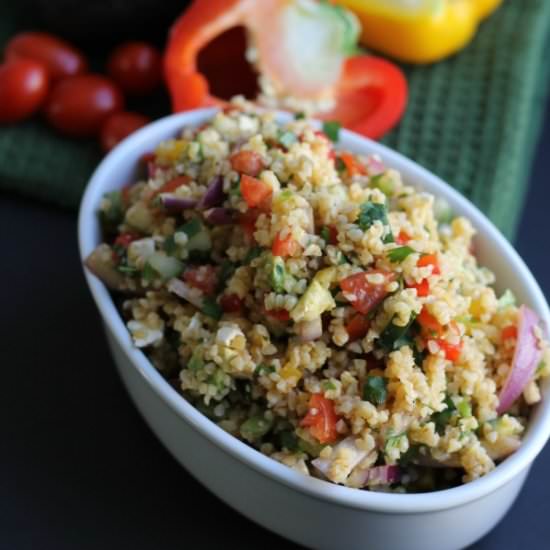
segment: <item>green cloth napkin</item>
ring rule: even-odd
[[[404,67],[409,81],[410,95],[407,111],[399,126],[381,141],[436,173],[478,205],[509,238],[513,238],[521,210],[533,154],[541,123],[547,89],[550,64],[544,56],[550,44],[550,0],[505,0],[503,6],[482,25],[474,41],[462,52],[443,62],[423,67]],[[95,142],[67,139],[56,134],[37,119],[26,123],[0,129],[0,188],[67,207],[76,208],[86,183],[101,155]],[[15,18],[0,16],[0,45],[17,30]]]

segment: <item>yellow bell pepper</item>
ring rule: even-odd
[[[464,47],[472,38],[477,30],[478,24],[501,4],[502,0],[335,0],[356,13],[362,24],[361,44],[384,53],[405,62],[418,63],[426,63],[439,60],[452,54]]]

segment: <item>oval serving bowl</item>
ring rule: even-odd
[[[550,437],[550,404],[548,379],[543,388],[544,400],[534,409],[521,447],[489,474],[468,484],[446,490],[421,494],[378,493],[348,488],[305,476],[263,455],[222,430],[181,397],[154,368],[142,351],[135,347],[108,291],[101,281],[85,269],[85,276],[105,326],[108,342],[121,377],[139,411],[164,445],[191,474],[228,504],[255,522],[301,544],[317,549],[380,550],[453,550],[469,545],[493,528],[509,509],[523,485],[531,464]],[[550,327],[550,311],[538,284],[517,253],[491,222],[470,202],[436,176],[392,150],[342,129],[338,146],[360,154],[379,154],[387,166],[400,171],[405,182],[446,199],[456,213],[470,219],[477,230],[475,240],[478,259],[495,273],[498,291],[510,287],[521,302],[531,306]],[[154,148],[160,141],[173,137],[185,126],[198,126],[213,116],[215,109],[202,109],[169,116],[144,127],[128,138],[107,155],[92,176],[81,203],[78,227],[81,258],[85,259],[101,240],[97,210],[104,193],[121,187],[135,179],[140,156]],[[288,120],[289,115],[280,113],[279,120]]]

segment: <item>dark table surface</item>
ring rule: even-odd
[[[0,249],[7,249],[1,264],[0,307],[0,370],[1,435],[0,456],[0,550],[130,549],[137,550],[224,548],[255,549],[265,546],[291,550],[296,546],[260,528],[226,506],[191,478],[158,442],[137,413],[120,382],[106,346],[100,322],[82,275],[76,244],[76,215],[12,196],[0,197]],[[513,508],[494,531],[471,548],[477,550],[545,548],[550,540],[550,522],[547,517],[550,477],[550,446],[546,447],[535,463],[526,485]],[[516,246],[547,294],[550,289],[550,260],[546,249],[548,208],[547,175],[550,171],[550,123],[548,115],[532,173],[527,203]]]

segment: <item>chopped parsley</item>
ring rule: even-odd
[[[437,433],[440,435],[444,435],[446,425],[448,424],[453,414],[456,410],[456,407],[452,399],[448,395],[445,400],[445,404],[448,405],[446,409],[442,411],[434,413],[431,418],[435,424]]]
[[[203,299],[201,311],[206,315],[216,320],[220,319],[223,313],[221,306],[213,299],[209,297]]]
[[[322,127],[323,131],[330,140],[334,142],[337,142],[339,138],[339,132],[342,125],[337,121],[325,121]]]
[[[399,326],[394,323],[394,317],[387,325],[382,332],[379,338],[379,343],[387,352],[399,349],[404,346],[413,346],[413,338],[412,329],[415,317],[412,314],[410,321],[404,326]]]
[[[386,254],[389,260],[394,263],[401,262],[407,258],[411,254],[415,252],[411,247],[407,246],[402,246],[391,250]]]
[[[268,375],[275,372],[275,367],[270,365],[261,364],[256,367],[254,374],[257,376],[263,376]]]
[[[358,220],[358,226],[365,231],[369,229],[376,221],[380,221],[385,227],[387,231],[383,239],[384,244],[385,243],[395,242],[389,224],[387,208],[385,204],[375,203],[368,201],[360,205],[360,212]]]
[[[385,403],[387,399],[387,380],[381,376],[376,376],[369,376],[368,375],[363,387],[363,399],[377,405],[381,405]]]

